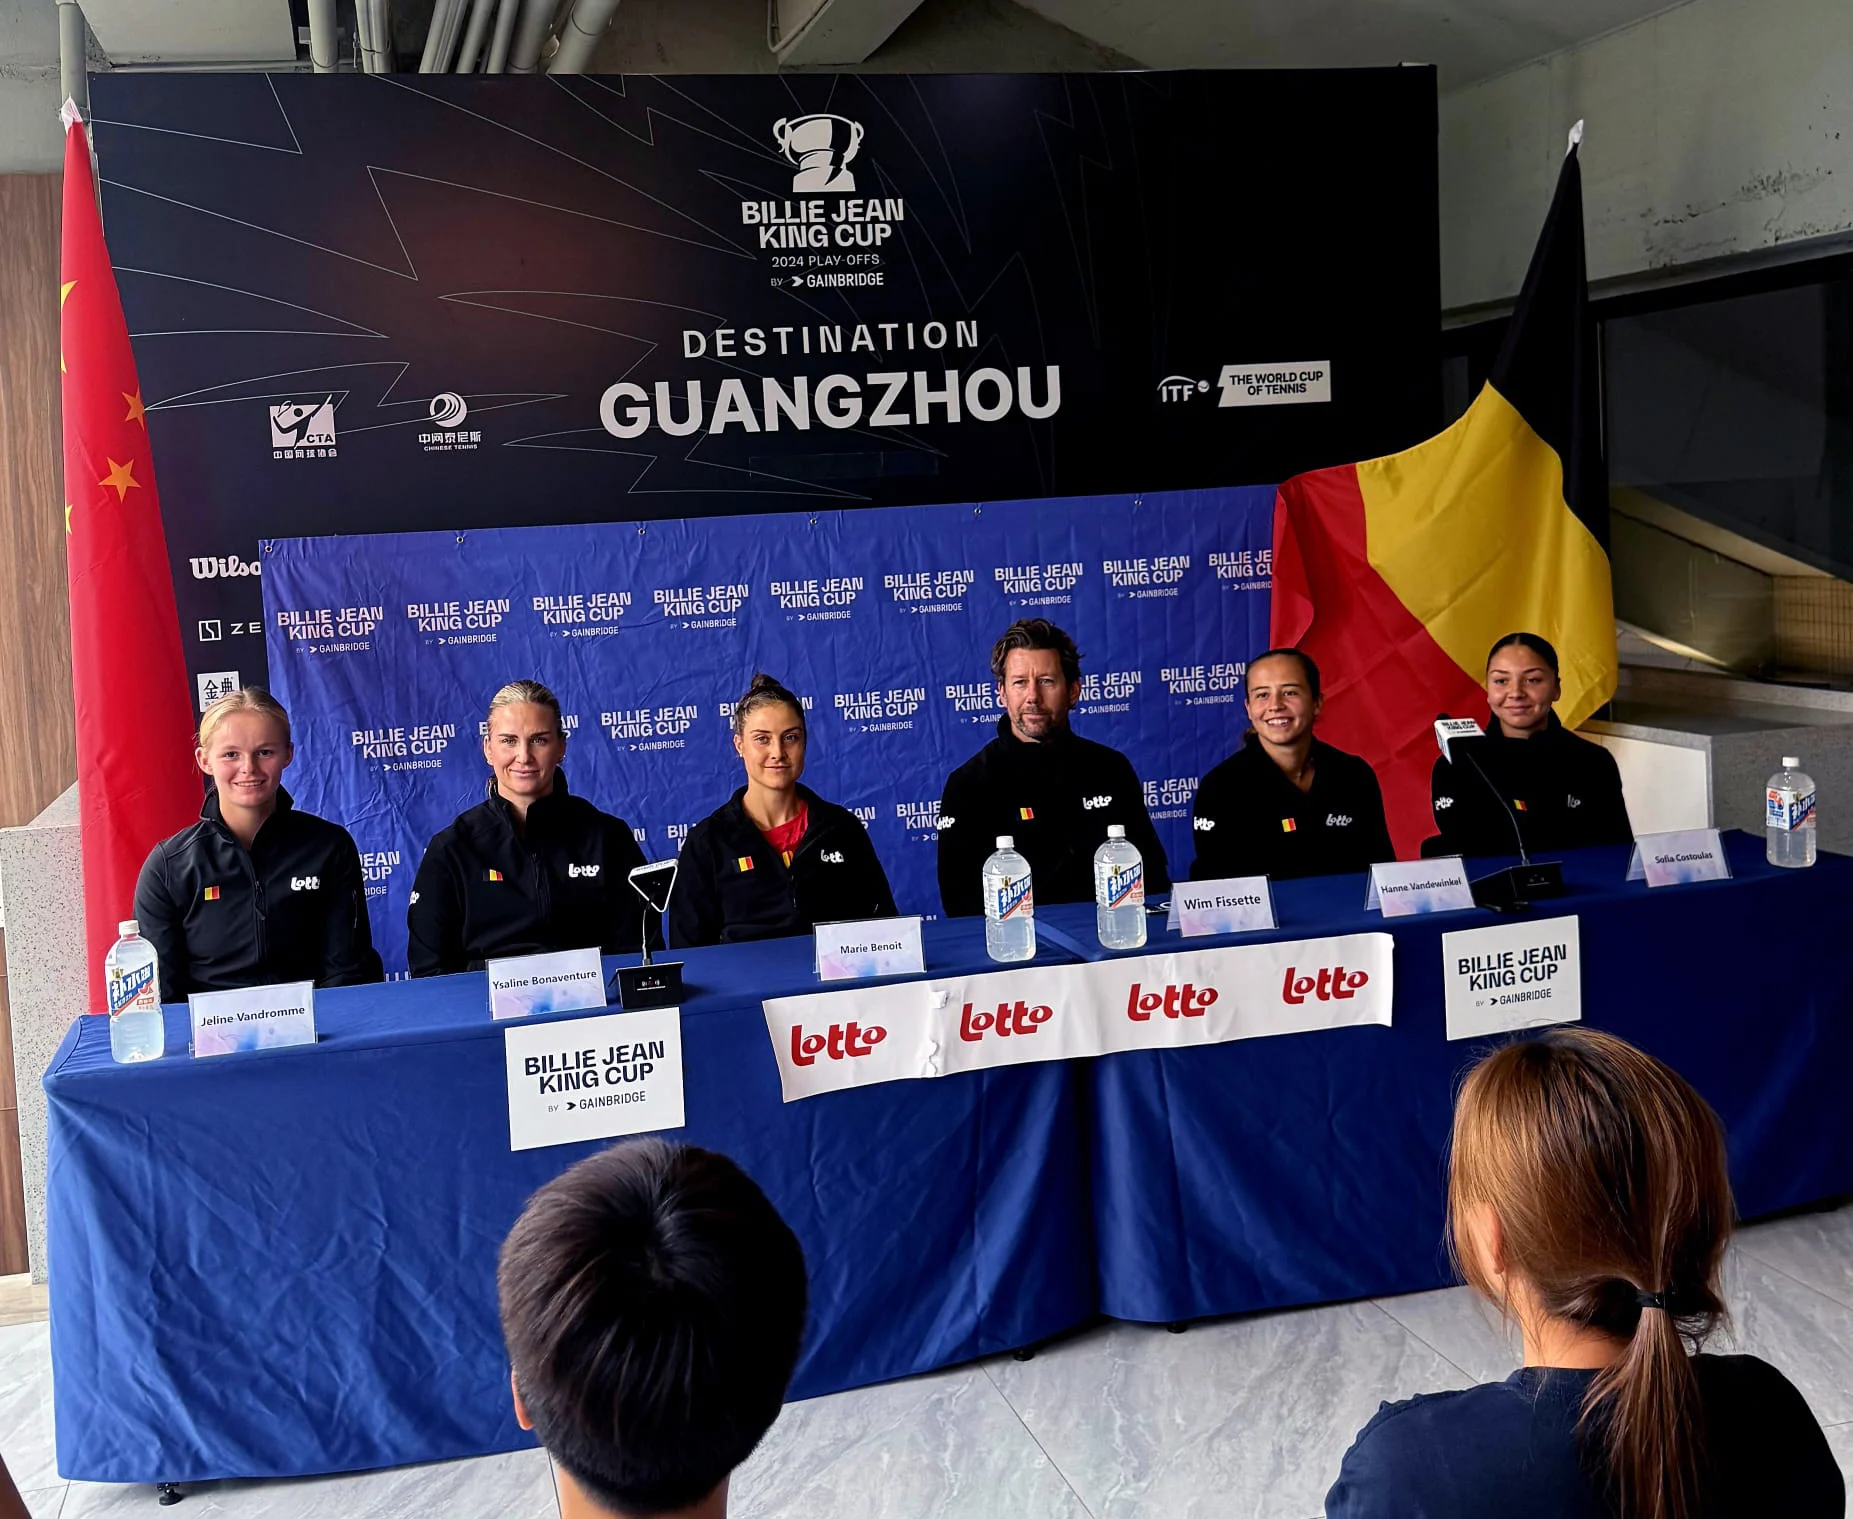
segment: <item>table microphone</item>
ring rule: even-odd
[[[1473,719],[1455,719],[1440,713],[1433,726],[1442,756],[1452,765],[1463,759],[1495,798],[1512,828],[1521,864],[1496,871],[1470,883],[1476,904],[1498,911],[1515,911],[1527,908],[1531,897],[1551,897],[1565,894],[1560,865],[1554,862],[1534,864],[1530,859],[1516,811],[1480,763],[1474,751],[1485,735]],[[1461,754],[1452,752],[1458,746]]]
[[[619,1006],[628,1010],[677,1006],[683,999],[682,966],[680,962],[654,964],[648,941],[651,918],[647,915],[643,919],[641,963],[635,967],[620,966],[615,974]],[[678,860],[671,859],[635,867],[628,874],[628,883],[653,912],[665,919],[678,871]]]

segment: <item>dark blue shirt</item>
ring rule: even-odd
[[[1326,1499],[1326,1519],[1611,1519],[1614,1513],[1576,1431],[1584,1396],[1596,1372],[1527,1368],[1500,1382],[1385,1404],[1357,1436]],[[1819,1425],[1800,1393],[1781,1373],[1756,1357],[1700,1355],[1693,1359],[1705,1415],[1705,1519],[1844,1519],[1844,1481]]]

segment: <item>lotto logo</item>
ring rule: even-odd
[[[596,878],[599,874],[602,867],[597,864],[585,865],[569,864],[569,878],[573,879],[582,878]]]
[[[1134,982],[1130,990],[1127,1011],[1128,1018],[1134,1021],[1149,1021],[1154,1012],[1162,1012],[1166,1018],[1201,1017],[1207,1008],[1218,1000],[1218,991],[1210,987],[1199,989],[1187,982],[1182,986],[1168,984],[1160,990],[1145,991],[1140,983]]]
[[[960,1023],[960,1038],[968,1042],[980,1042],[987,1033],[1000,1037],[1033,1034],[1054,1015],[1052,1009],[1044,1005],[1030,1006],[1019,1000],[1014,1003],[998,1002],[995,1012],[975,1012],[972,1003],[964,1003]]]
[[[1326,826],[1338,828],[1351,826],[1353,821],[1352,816],[1340,814],[1329,814],[1326,820]]]
[[[319,889],[320,883],[318,876],[297,876],[291,878],[291,890],[299,892],[304,891],[311,891]]]
[[[1109,806],[1113,798],[1109,795],[1083,798],[1082,805],[1085,810],[1096,810]]]
[[[1441,795],[1434,798],[1433,805],[1435,811],[1447,810],[1454,805],[1454,799],[1449,795]]]
[[[880,1025],[869,1025],[866,1029],[853,1020],[844,1025],[832,1024],[826,1033],[805,1034],[801,1025],[794,1025],[791,1031],[791,1048],[793,1064],[801,1066],[812,1066],[820,1053],[833,1061],[864,1056],[885,1039],[887,1031]]]
[[[841,851],[823,851],[820,858],[826,863],[835,864],[843,864],[845,858]]]
[[[1215,820],[1207,817],[1197,816],[1192,819],[1192,827],[1194,831],[1206,833],[1213,830],[1216,826]]]
[[[1348,972],[1340,966],[1335,968],[1321,968],[1316,975],[1299,975],[1295,967],[1288,967],[1283,984],[1283,1000],[1290,1005],[1302,1005],[1309,995],[1320,1001],[1351,999],[1369,980],[1368,974],[1362,971]]]
[[[956,819],[950,816],[942,816],[938,818],[936,825],[937,830],[942,831],[950,829],[955,825]]]

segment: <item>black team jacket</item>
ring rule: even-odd
[[[161,1001],[176,1003],[191,993],[309,980],[322,987],[382,981],[382,963],[372,944],[359,857],[353,838],[339,825],[295,809],[288,793],[279,788],[276,811],[261,826],[248,853],[223,821],[216,790],[206,796],[199,822],[154,846],[140,874],[133,903],[141,934],[158,952]]]
[[[1014,737],[1007,718],[999,718],[998,736],[949,776],[940,803],[937,842],[940,897],[946,916],[971,916],[983,912],[982,871],[999,835],[1009,835],[1031,866],[1033,894],[1038,905],[1093,901],[1093,857],[1112,823],[1122,824],[1142,857],[1148,898],[1169,892],[1170,880],[1165,854],[1145,806],[1142,786],[1130,762],[1117,750],[1081,737],[1064,726],[1034,744]]]
[[[742,804],[745,788],[691,829],[681,851],[680,864],[670,903],[670,942],[675,948],[758,940],[808,933],[819,923],[897,916],[897,910],[887,877],[864,825],[854,814],[798,786],[808,812],[807,829],[788,867],[747,815]]]
[[[1312,747],[1313,781],[1303,793],[1272,759],[1252,730],[1238,751],[1205,774],[1195,798],[1192,823],[1196,854],[1190,874],[1195,881],[1266,874],[1274,880],[1362,872],[1371,864],[1395,859],[1378,780],[1367,761],[1314,739]]]
[[[1547,729],[1528,739],[1508,739],[1495,719],[1482,739],[1465,741],[1486,778],[1482,779],[1465,757],[1454,763],[1438,757],[1432,772],[1432,806],[1441,841],[1425,845],[1425,854],[1516,855],[1515,822],[1532,854],[1633,841],[1617,763],[1606,749],[1569,731],[1552,713]]]

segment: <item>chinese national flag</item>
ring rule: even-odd
[[[152,845],[196,819],[202,784],[193,756],[193,719],[143,404],[124,316],[103,237],[84,125],[73,118],[66,129],[60,289],[65,500],[85,918],[91,1010],[105,1010],[101,963],[122,919],[130,917],[136,878]]]

